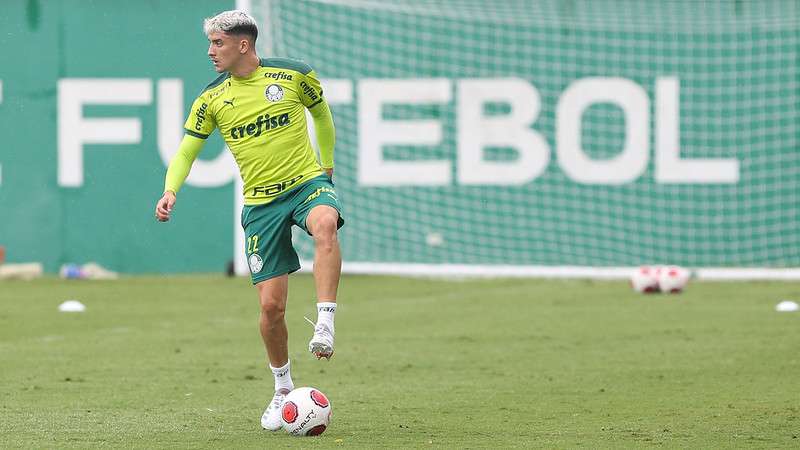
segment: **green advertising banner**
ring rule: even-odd
[[[56,271],[61,264],[95,261],[114,270],[124,272],[220,271],[233,254],[233,182],[183,190],[174,223],[157,225],[153,217],[154,206],[163,189],[165,166],[159,147],[165,138],[174,152],[180,138],[182,122],[177,129],[159,130],[159,111],[165,112],[168,101],[172,110],[187,109],[194,97],[216,76],[206,56],[207,43],[202,31],[202,19],[235,6],[233,1],[130,2],[67,0],[50,1],[6,0],[2,5],[0,43],[12,52],[0,65],[2,100],[0,107],[0,245],[6,246],[7,262],[40,261],[48,271]],[[213,160],[224,148],[221,138],[214,136],[200,158]]]
[[[9,261],[42,261],[51,272],[64,263],[93,261],[127,273],[217,271],[232,257],[243,270],[238,226],[238,174],[218,134],[209,141],[180,195],[172,222],[160,225],[153,220],[153,206],[161,192],[166,164],[176,148],[190,101],[216,76],[205,54],[202,19],[236,6],[247,9],[260,23],[259,54],[297,58],[309,63],[320,75],[334,114],[337,134],[335,182],[347,222],[340,235],[346,268],[362,272],[406,267],[421,274],[433,266],[480,272],[499,267],[617,267],[657,263],[702,267],[790,267],[800,265],[800,151],[800,13],[797,1],[543,1],[411,0],[399,1],[278,0],[120,3],[111,1],[4,1],[2,44],[18,54],[0,64],[0,123],[4,132],[0,155],[0,244],[6,247]],[[304,261],[313,259],[313,243],[297,229],[296,242]]]

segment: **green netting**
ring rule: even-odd
[[[797,1],[540,1],[367,1],[253,0],[252,11],[262,25],[264,52],[306,60],[324,78],[352,81],[353,102],[333,106],[337,131],[336,184],[348,221],[341,237],[347,262],[621,266],[658,262],[695,266],[800,266],[798,190],[800,184],[799,7]],[[570,178],[557,162],[556,108],[563,91],[577,80],[589,77],[621,77],[640,85],[650,98],[650,158],[646,171],[635,180],[619,185],[582,184]],[[541,97],[541,112],[530,128],[544,135],[551,150],[546,172],[527,184],[502,186],[468,186],[457,183],[456,81],[468,78],[491,78],[520,77],[535,87]],[[424,79],[445,78],[453,81],[453,100],[435,105],[386,105],[382,113],[384,120],[438,120],[442,125],[442,142],[431,146],[386,146],[385,160],[450,160],[454,176],[449,186],[370,187],[358,184],[358,85],[365,79]],[[655,176],[655,88],[658,77],[676,77],[680,84],[680,151],[683,158],[735,158],[740,162],[738,183],[660,183]],[[596,161],[613,158],[625,144],[625,116],[617,105],[593,104],[582,116],[581,139],[584,152]],[[514,148],[484,148],[487,160],[509,161],[517,157]],[[508,114],[507,104],[486,104],[485,115]],[[308,240],[298,239],[303,258],[311,259],[314,250]]]

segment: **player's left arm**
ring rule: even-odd
[[[320,155],[320,164],[327,174],[332,177],[334,164],[335,129],[331,111],[324,97],[320,83],[316,75],[315,71],[312,70],[302,77],[301,83],[304,82],[306,89],[300,89],[302,102],[309,110],[313,119]]]

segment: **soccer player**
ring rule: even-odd
[[[164,192],[155,209],[156,218],[163,222],[168,221],[176,201],[176,196],[206,140],[215,128],[219,130],[238,165],[244,184],[244,206],[241,219],[246,238],[246,250],[252,281],[258,292],[260,303],[260,330],[274,378],[275,394],[261,417],[261,424],[267,430],[278,430],[281,425],[280,409],[285,395],[294,388],[291,376],[287,342],[288,334],[284,318],[288,289],[288,274],[300,269],[298,257],[291,243],[291,226],[297,225],[313,237],[315,245],[314,272],[318,313],[316,325],[308,350],[317,357],[330,359],[334,351],[334,316],[342,260],[336,232],[343,224],[340,205],[332,183],[335,134],[332,117],[316,74],[308,65],[298,61],[281,58],[260,59],[254,49],[258,31],[254,18],[235,9],[204,20],[204,30],[209,42],[208,54],[219,77],[206,87],[193,104],[185,126],[185,135],[167,170]],[[307,108],[313,118],[320,150],[319,162],[309,140],[305,112]]]

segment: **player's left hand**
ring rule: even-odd
[[[330,169],[324,169],[325,172],[332,181],[333,175],[333,168],[328,168]]]

